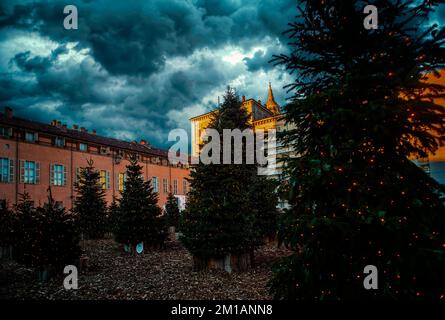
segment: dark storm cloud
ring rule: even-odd
[[[109,1],[71,1],[79,9],[79,30],[69,31],[63,29],[63,7],[66,3],[60,1],[11,5],[2,8],[3,12],[12,11],[0,20],[0,26],[12,26],[29,30],[36,29],[42,34],[60,42],[79,41],[81,46],[91,47],[94,58],[113,74],[149,74],[158,70],[164,64],[166,57],[189,54],[198,48],[205,47],[213,48],[228,43],[250,43],[261,40],[265,35],[279,36],[286,26],[286,22],[295,14],[292,8],[294,1],[280,1],[279,6],[276,1],[199,1],[195,3],[183,0],[157,1]]]
[[[57,117],[66,122],[77,123],[96,128],[99,132],[125,138],[147,137],[157,144],[165,145],[168,130],[177,126],[188,129],[188,118],[213,107],[218,96],[207,97],[213,92],[221,94],[227,84],[243,74],[248,78],[244,94],[259,97],[265,94],[265,83],[259,83],[260,88],[256,88],[257,71],[271,71],[267,62],[280,46],[281,33],[295,13],[293,1],[241,1],[237,0],[191,1],[184,0],[134,1],[100,1],[71,1],[79,10],[79,30],[67,30],[63,28],[63,8],[67,3],[60,1],[10,1],[0,3],[0,39],[17,47],[0,47],[0,104],[13,106],[19,114],[45,121]],[[220,52],[224,47],[237,47],[249,52],[256,47],[264,48],[237,64],[223,61],[225,54]],[[44,50],[49,45],[52,50]]]

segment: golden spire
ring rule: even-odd
[[[280,107],[276,102],[274,99],[273,91],[272,90],[271,83],[269,82],[268,96],[266,104],[267,109],[268,109],[275,114],[279,114],[280,112]]]

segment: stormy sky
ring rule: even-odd
[[[296,12],[294,1],[213,0],[105,1],[9,1],[1,1],[0,10],[0,107],[7,105],[13,107],[18,115],[46,122],[56,118],[69,125],[76,124],[97,130],[99,134],[130,140],[145,138],[155,146],[166,147],[169,130],[175,128],[189,129],[189,118],[214,108],[218,97],[222,95],[227,85],[235,87],[240,95],[266,100],[268,81],[272,82],[278,102],[283,105],[285,96],[282,86],[289,81],[288,76],[268,63],[273,53],[286,52],[285,39],[281,34]],[[78,30],[64,30],[63,25],[63,6],[73,4],[78,8],[79,16]]]
[[[168,132],[175,127],[189,130],[189,118],[213,109],[228,84],[235,87],[240,95],[265,101],[268,81],[272,82],[277,103],[284,105],[286,94],[282,87],[292,80],[289,75],[268,63],[273,53],[287,53],[286,40],[282,34],[296,13],[296,0],[169,0],[113,1],[109,0],[57,1],[26,1],[0,0],[0,107],[7,105],[13,107],[17,115],[45,122],[57,119],[69,125],[76,124],[97,130],[99,134],[129,140],[147,139],[152,145],[166,148]],[[79,30],[65,30],[63,26],[63,6],[73,3],[79,10]]]

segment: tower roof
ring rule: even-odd
[[[280,107],[276,101],[274,99],[273,91],[271,85],[271,84],[269,81],[268,96],[266,104],[266,107],[275,114],[281,113],[280,112]]]

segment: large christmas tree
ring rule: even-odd
[[[257,172],[255,165],[251,164],[205,164],[201,162],[192,169],[190,176],[190,190],[181,228],[184,235],[181,239],[185,246],[195,257],[195,269],[206,269],[209,264],[209,259],[216,258],[223,258],[229,254],[235,256],[244,255],[252,251],[257,236],[255,228],[255,213],[249,200],[249,187]],[[249,129],[248,114],[242,106],[239,98],[233,90],[229,88],[225,94],[222,103],[214,113],[214,118],[208,128],[217,130],[220,137],[221,162],[223,149],[223,129],[237,129],[241,130]],[[232,268],[244,269],[249,267],[249,263],[245,262]],[[209,153],[218,151],[212,150]]]
[[[255,215],[255,223],[254,227],[256,232],[257,240],[257,244],[261,245],[266,241],[274,240],[277,232],[277,221],[279,216],[279,212],[277,208],[278,204],[277,188],[280,183],[276,180],[266,176],[255,176],[249,188],[251,207]]]
[[[74,203],[73,211],[76,215],[78,224],[83,237],[93,239],[103,238],[106,228],[106,218],[107,210],[105,198],[105,192],[100,182],[100,173],[93,166],[93,161],[90,160],[87,167],[81,168],[75,184],[75,189],[77,194]]]
[[[285,66],[297,79],[287,88],[295,94],[286,108],[287,120],[295,124],[295,129],[287,131],[281,139],[292,146],[300,157],[287,160],[291,207],[284,215],[281,239],[296,252],[277,264],[271,290],[277,298],[306,299],[345,299],[359,297],[441,299],[445,296],[445,224],[444,187],[415,165],[410,159],[425,156],[445,141],[444,131],[445,107],[436,99],[444,96],[444,87],[426,82],[428,76],[438,76],[437,70],[445,66],[444,31],[437,26],[429,26],[429,15],[439,1],[371,1],[378,9],[378,29],[370,30],[365,29],[363,9],[369,3],[362,1],[313,0],[300,2],[298,19],[290,25],[289,35],[293,53],[276,57],[276,62]],[[365,265],[375,265],[378,271],[378,290],[365,290],[363,285]]]
[[[133,248],[140,243],[144,243],[144,247],[161,247],[167,236],[165,219],[161,217],[162,211],[158,204],[158,196],[154,191],[150,181],[144,181],[142,174],[142,168],[138,163],[136,155],[131,155],[129,160],[130,164],[127,166],[125,186],[121,199],[119,199],[119,207],[117,213],[115,236],[118,242],[127,245]]]

